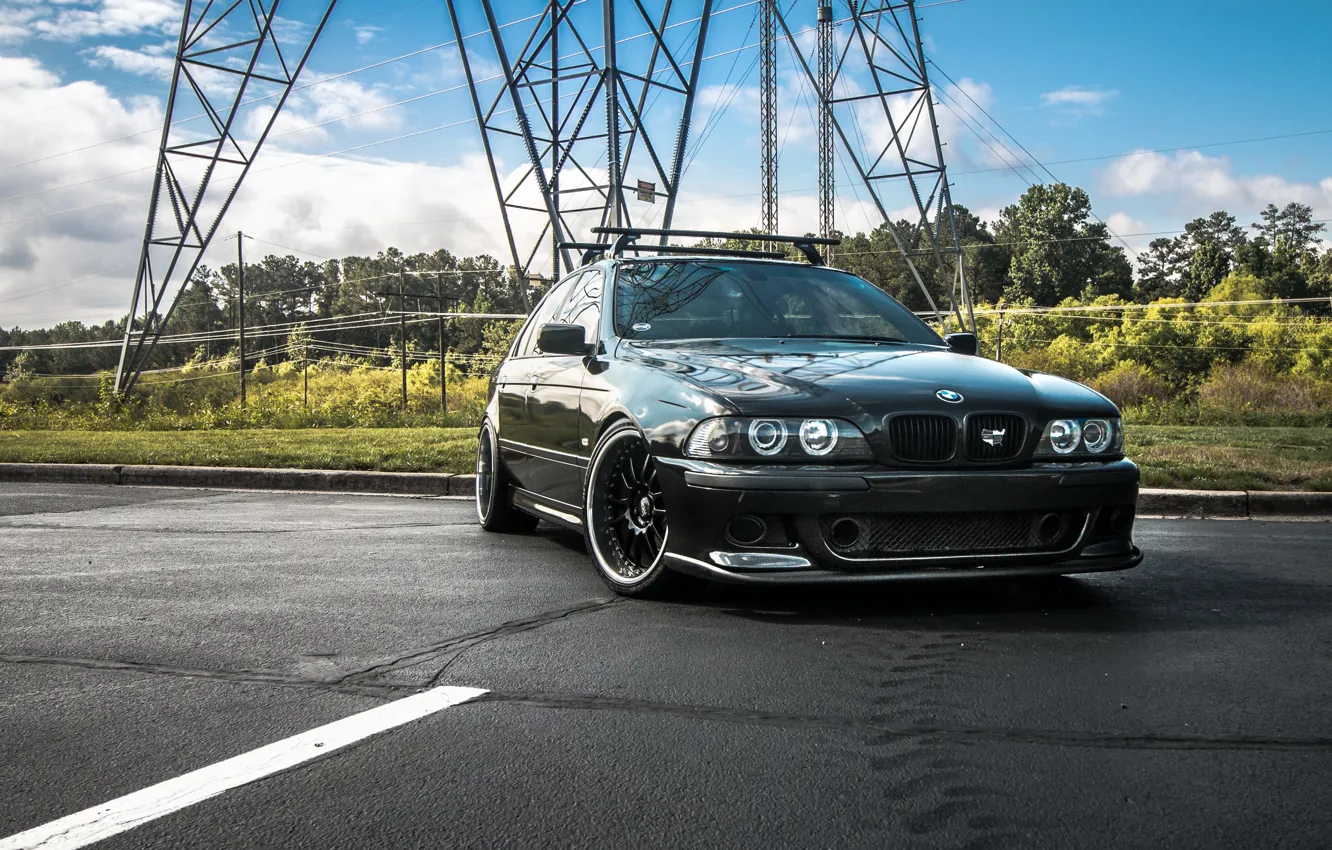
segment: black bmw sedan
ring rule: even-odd
[[[481,431],[477,463],[477,510],[484,529],[497,532],[530,531],[542,519],[583,532],[599,574],[618,593],[640,597],[675,592],[701,579],[748,584],[819,583],[1078,573],[1132,568],[1143,558],[1131,539],[1139,471],[1124,455],[1120,413],[1110,401],[1085,386],[1054,376],[1015,369],[976,355],[974,335],[940,336],[903,306],[860,277],[818,265],[743,257],[670,255],[604,258],[574,272],[553,286],[526,323],[495,376]]]

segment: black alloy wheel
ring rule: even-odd
[[[665,596],[693,583],[688,578],[667,568],[665,555],[669,536],[668,514],[656,468],[645,439],[635,426],[626,421],[613,426],[603,434],[592,457],[587,480],[584,515],[590,553],[604,581],[618,593],[631,596]]]
[[[538,519],[513,507],[510,498],[511,481],[499,455],[497,440],[489,422],[485,422],[482,427],[478,442],[475,491],[477,512],[480,523],[485,530],[495,532],[530,532],[536,528]]]

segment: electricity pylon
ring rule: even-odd
[[[760,148],[761,216],[760,229],[766,233],[779,233],[778,188],[776,33],[777,0],[759,0],[760,4]],[[765,245],[765,250],[774,250],[773,245]]]
[[[817,9],[817,26],[818,120],[818,132],[817,136],[818,158],[819,235],[826,238],[834,236],[835,228],[834,202],[835,198],[834,140],[831,110],[832,84],[834,69],[834,53],[832,8],[828,0],[820,0]],[[833,250],[830,246],[828,253],[830,258]]]
[[[822,80],[798,49],[792,50],[813,91],[818,92],[834,133],[859,181],[865,186],[910,272],[937,317],[944,317],[921,273],[921,258],[932,258],[936,287],[949,295],[949,311],[960,325],[974,329],[974,318],[949,186],[914,0],[860,3],[855,0],[830,1],[830,28],[836,27],[846,35],[832,69]],[[890,217],[897,196],[907,201],[916,214],[904,233]],[[783,13],[777,9],[777,23],[792,46],[797,44]]]
[[[628,226],[654,219],[667,228],[674,216],[713,1],[705,0],[683,13],[672,0],[577,2],[573,0],[546,0],[529,28],[501,26],[492,0],[478,1],[489,40],[483,49],[462,39],[461,0],[448,0],[449,17],[459,40],[459,52],[514,267],[524,279],[547,267],[553,278],[574,267],[576,254],[558,246],[565,241],[586,241],[591,226]],[[482,61],[499,69],[487,79],[477,72]]]
[[[146,365],[178,301],[283,106],[337,2],[327,1],[313,31],[277,17],[280,0],[222,3],[185,1],[146,224],[116,377],[117,392],[128,391]],[[240,138],[237,133],[253,134],[254,138]]]

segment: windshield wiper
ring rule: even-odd
[[[869,342],[879,344],[910,344],[907,340],[864,335],[818,334],[793,334],[783,337],[772,337],[779,339],[822,339],[838,341],[850,341]]]

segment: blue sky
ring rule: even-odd
[[[942,104],[937,112],[957,201],[989,219],[1028,186],[1022,176],[1002,167],[1018,155],[1004,128],[1061,179],[1088,189],[1096,212],[1138,249],[1153,237],[1135,235],[1179,230],[1189,218],[1226,208],[1248,224],[1265,203],[1305,202],[1332,219],[1332,131],[1326,89],[1332,70],[1325,39],[1332,30],[1332,3],[1279,1],[1262,7],[1230,2],[1039,2],[1035,0],[938,0],[920,10],[928,54],[964,91],[934,74]],[[40,326],[69,318],[101,321],[125,310],[143,223],[179,11],[176,0],[72,0],[57,3],[4,0],[0,13],[0,325]],[[391,244],[409,251],[446,247],[459,254],[504,253],[496,208],[454,48],[440,46],[453,38],[442,0],[341,0],[302,80],[309,83],[384,61],[388,64],[300,91],[283,116],[221,229],[255,233],[259,252],[292,248],[309,259],[377,251]],[[740,228],[758,224],[757,75],[752,74],[755,6],[745,0],[718,0],[705,55],[695,130],[712,125],[684,179],[677,225]],[[807,98],[788,47],[779,48],[782,230],[807,230],[815,227],[813,134]],[[844,170],[839,170],[838,226],[854,231],[876,224],[876,215]],[[317,2],[289,0],[282,5],[288,31],[297,34],[316,19]],[[671,38],[689,39],[699,2],[679,1]],[[494,51],[482,38],[467,41],[480,74],[494,72]],[[538,7],[527,0],[495,2],[501,21],[517,20]],[[794,30],[812,26],[814,0],[796,0],[788,17]],[[470,35],[484,28],[479,3],[462,2],[462,29]],[[500,157],[506,177],[523,167],[521,151],[505,148]],[[967,125],[1004,140],[996,155]],[[217,247],[204,260],[215,267],[230,260],[229,248]],[[632,4],[623,4],[621,36],[634,32]],[[653,120],[669,132],[672,106],[666,102]],[[588,1],[578,10],[590,23],[600,4]],[[630,62],[645,41],[621,48]],[[514,41],[526,34],[521,24],[505,30]],[[651,177],[639,164],[626,177]]]

